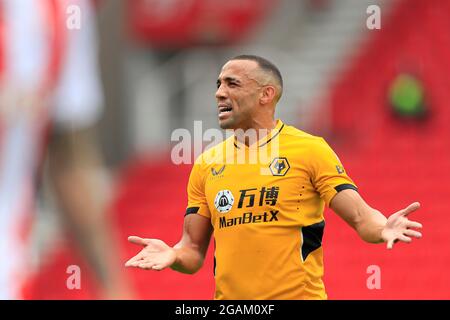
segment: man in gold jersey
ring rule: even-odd
[[[216,95],[220,128],[233,130],[233,136],[203,153],[195,162],[188,183],[188,201],[182,238],[173,248],[158,239],[146,239],[134,236],[129,237],[130,242],[144,246],[143,250],[128,261],[125,265],[150,270],[161,270],[168,267],[183,273],[193,273],[201,268],[212,234],[215,240],[215,262],[214,273],[216,285],[215,299],[327,299],[323,281],[323,252],[321,244],[325,224],[323,214],[325,205],[329,207],[354,228],[361,238],[370,243],[386,243],[389,250],[397,241],[411,242],[413,238],[421,238],[421,233],[417,229],[422,227],[420,223],[408,220],[407,215],[420,207],[417,202],[387,217],[369,206],[358,193],[355,185],[346,173],[338,157],[323,139],[303,132],[274,118],[275,107],[282,94],[283,82],[279,69],[263,57],[243,55],[232,59],[224,65],[218,78]]]

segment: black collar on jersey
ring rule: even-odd
[[[283,122],[281,126],[276,133],[272,135],[269,139],[265,141],[260,145],[259,144],[258,148],[263,146],[266,145],[277,136],[278,136],[280,132],[281,132],[285,125]],[[234,141],[234,146],[239,149],[241,148],[236,144],[236,141]]]

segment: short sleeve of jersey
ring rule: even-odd
[[[331,201],[336,194],[341,191],[347,189],[352,189],[357,191],[357,187],[347,174],[337,155],[325,141],[322,137],[319,142],[314,144],[312,148],[311,168],[312,180],[315,187],[326,204],[329,207]]]
[[[186,211],[186,215],[191,214],[198,214],[210,219],[211,215],[207,203],[205,192],[205,175],[202,166],[199,162],[195,162],[193,167],[191,171],[187,188],[188,199],[188,203]]]

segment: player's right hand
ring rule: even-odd
[[[420,208],[420,203],[414,202],[406,208],[399,211],[395,213],[388,217],[386,224],[382,231],[382,238],[387,244],[387,249],[392,249],[394,245],[397,241],[408,243],[412,242],[412,238],[418,238],[418,239],[422,237],[422,233],[412,228],[421,229],[423,225],[418,222],[409,220],[407,216]]]
[[[176,253],[174,249],[161,240],[157,239],[148,239],[142,238],[135,236],[128,237],[128,241],[134,244],[141,245],[145,247],[140,252],[125,263],[125,267],[135,267],[148,270],[155,270],[159,271],[171,266],[176,260]]]

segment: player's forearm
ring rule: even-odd
[[[352,227],[364,241],[371,243],[380,243],[384,241],[382,237],[382,230],[384,229],[387,220],[385,216],[378,211],[370,207],[355,190],[345,190],[338,193],[333,199],[331,203],[332,209]]]
[[[170,268],[181,273],[192,274],[198,271],[202,267],[204,259],[204,255],[197,249],[188,247],[184,247],[179,244],[173,247],[176,253],[176,259],[174,263]]]

